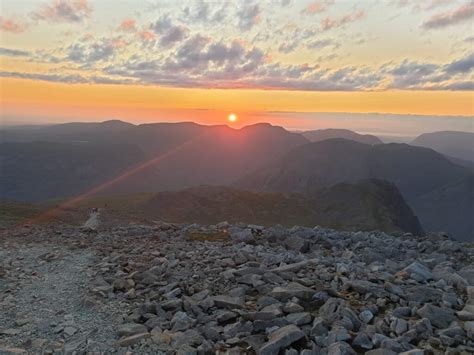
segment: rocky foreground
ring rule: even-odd
[[[393,237],[380,232],[339,232],[322,228],[282,227],[265,228],[257,226],[231,225],[224,222],[214,226],[159,224],[153,226],[129,225],[89,234],[69,225],[26,226],[3,232],[0,237],[0,353],[60,354],[64,353],[175,354],[323,354],[338,355],[361,354],[381,355],[400,354],[472,354],[474,350],[474,252],[472,245],[461,244],[442,235]]]

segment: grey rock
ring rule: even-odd
[[[270,334],[268,342],[263,345],[259,350],[259,355],[271,355],[278,354],[279,351],[289,346],[295,342],[305,338],[305,334],[295,325],[288,325],[277,330]]]
[[[151,336],[150,335],[149,333],[141,333],[130,336],[122,338],[118,340],[117,345],[123,347],[127,347],[138,343],[145,339],[146,339]]]
[[[254,243],[255,241],[254,235],[250,229],[238,230],[231,229],[230,232],[230,236],[233,241],[239,243],[243,242],[244,243]]]
[[[364,323],[368,324],[374,317],[373,313],[369,310],[365,309],[367,310],[362,311],[359,315],[359,317]]]
[[[175,313],[171,321],[171,325],[174,332],[181,331],[191,328],[195,322],[195,320],[188,316],[187,313],[179,311]]]
[[[431,304],[426,304],[416,312],[420,317],[429,319],[432,325],[438,328],[442,328],[443,329],[448,327],[452,321],[456,320],[456,318],[453,311],[443,308],[438,307]]]
[[[372,350],[366,352],[365,355],[398,355],[398,353],[394,351],[389,349],[384,349],[381,348]]]
[[[398,354],[400,355],[424,355],[427,353],[423,350],[419,349],[412,349],[408,351],[405,351]]]
[[[366,350],[369,350],[373,348],[373,346],[372,342],[367,334],[361,332],[357,334],[357,335],[354,339],[352,343],[352,344],[354,347]]]
[[[402,270],[404,271],[411,275],[411,277],[418,281],[427,281],[433,279],[433,275],[428,267],[417,261],[415,261],[409,265],[405,268]]]
[[[286,301],[294,297],[299,298],[305,300],[311,300],[312,296],[315,294],[315,290],[295,282],[291,282],[285,287],[281,287],[279,286],[274,288],[268,295],[269,296],[277,299],[281,301]]]
[[[297,252],[305,253],[309,251],[310,247],[310,245],[309,241],[300,237],[293,235],[291,235],[284,240],[284,244],[287,249],[296,251]]]
[[[328,349],[328,355],[355,355],[357,354],[352,348],[350,345],[344,342],[338,342],[330,345]]]
[[[212,297],[212,299],[216,307],[221,308],[234,309],[243,308],[244,303],[242,299],[239,297],[232,297],[224,295],[220,295]]]
[[[118,327],[117,330],[117,334],[119,337],[126,336],[131,336],[136,334],[145,333],[148,331],[147,327],[141,324],[131,323],[126,323],[128,324],[123,324]]]
[[[311,330],[311,335],[314,336],[322,336],[327,334],[328,332],[328,328],[325,326],[324,321],[323,319],[318,317],[314,319],[313,324]]]
[[[307,267],[310,261],[306,260],[305,261],[289,264],[280,266],[271,270],[271,272],[279,273],[290,272],[297,272],[302,269]]]
[[[288,313],[296,313],[304,311],[304,308],[298,304],[293,302],[287,302],[282,308],[283,312]]]
[[[286,318],[288,322],[299,326],[311,323],[312,319],[312,316],[307,312],[302,312],[298,313],[292,313],[287,315]]]

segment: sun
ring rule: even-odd
[[[232,113],[228,115],[228,121],[233,122],[235,122],[237,119],[237,115]]]

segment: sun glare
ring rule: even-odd
[[[235,122],[237,119],[237,115],[232,113],[233,114],[229,114],[228,119],[228,121],[233,122]]]

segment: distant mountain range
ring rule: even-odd
[[[313,142],[336,138],[341,138],[350,140],[355,141],[361,143],[373,145],[374,144],[380,144],[384,143],[377,137],[372,135],[362,135],[350,130],[344,129],[323,129],[319,130],[306,131],[301,134],[310,141]]]
[[[419,136],[410,143],[411,145],[424,147],[433,149],[443,154],[454,158],[474,162],[474,133],[454,131],[444,131],[440,132],[428,133]]]
[[[365,226],[373,226],[362,207],[351,210],[344,206],[344,197],[352,203],[361,197],[359,188],[354,188],[353,184],[373,179],[382,180],[394,184],[427,231],[446,231],[466,240],[473,237],[472,206],[474,199],[472,185],[473,168],[463,155],[450,153],[448,158],[431,149],[404,144],[383,144],[377,137],[359,134],[346,130],[327,130],[293,133],[269,124],[257,124],[237,129],[221,126],[205,126],[192,123],[162,123],[135,125],[120,121],[108,121],[100,123],[73,123],[51,126],[1,130],[0,138],[0,199],[35,202],[72,197],[101,186],[95,193],[110,195],[140,192],[176,191],[201,185],[227,186],[264,193],[297,193],[314,202],[316,197],[325,196],[332,216],[336,216],[342,226],[355,225],[356,215],[364,219]],[[380,199],[379,210],[395,194],[394,189],[381,182],[371,184],[371,201]],[[404,223],[411,226],[400,230],[416,230],[409,213],[401,212],[404,222],[386,222],[387,225],[400,226]],[[322,212],[325,208],[317,208],[318,217],[332,225],[334,221]],[[283,212],[272,217],[273,221],[282,220]],[[206,190],[212,196],[231,196]],[[182,201],[184,192],[179,191],[175,197]],[[464,138],[459,138],[460,146],[466,145]],[[336,206],[344,212],[337,216]],[[427,142],[421,135],[416,141]],[[306,223],[297,223],[310,225],[316,217]],[[456,141],[456,133],[449,140]],[[445,148],[435,145],[437,151]],[[292,206],[293,200],[286,200]],[[392,208],[389,214],[395,216]]]

